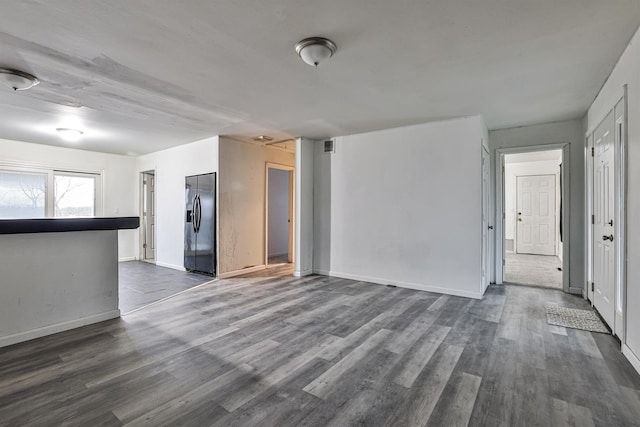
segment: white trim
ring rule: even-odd
[[[623,355],[627,358],[636,371],[640,374],[640,360],[635,354],[626,344],[622,344],[622,351]]]
[[[55,324],[35,329],[14,334],[0,338],[0,347],[3,347],[61,332],[96,323],[120,317],[120,310],[116,309],[111,311]]]
[[[118,259],[118,262],[122,262],[135,261],[136,259],[136,257],[135,256],[131,256],[129,257],[123,257]]]
[[[169,263],[159,262],[161,261],[156,261],[156,265],[159,266],[169,268],[180,271],[186,271],[186,269],[182,266],[174,265]]]
[[[289,213],[291,216],[289,230],[289,249],[288,254],[290,263],[294,261],[295,251],[295,167],[278,163],[270,162],[265,162],[265,200],[264,221],[265,225],[264,232],[264,261],[265,265],[269,265],[268,240],[269,221],[268,217],[269,205],[268,207],[269,194],[269,168],[274,169],[287,171],[289,174]]]
[[[314,272],[313,270],[306,270],[304,271],[294,271],[293,276],[296,277],[304,277],[315,273]]]
[[[266,265],[257,265],[259,266],[255,266],[238,270],[222,273],[221,272],[218,276],[219,279],[224,279],[234,277],[240,275],[247,274],[259,271],[266,269]]]
[[[28,167],[23,163],[7,161],[0,161],[0,170],[11,172],[38,175],[42,175],[46,177],[45,184],[45,194],[44,217],[49,218],[55,218],[55,179],[56,175],[65,176],[86,177],[90,177],[94,179],[94,212],[93,217],[100,217],[104,215],[105,197],[104,185],[106,173],[104,170],[94,171],[86,171],[76,168],[69,168],[50,166],[32,166]]]
[[[313,269],[312,272],[314,274],[322,275],[326,276],[330,276],[330,272],[329,270],[317,269]]]
[[[335,277],[385,285],[392,285],[404,288],[438,293],[476,299],[482,299],[482,293],[479,292],[463,291],[456,290],[444,287],[423,284],[408,282],[402,282],[390,279],[386,279],[364,276],[350,274],[331,271],[329,275]]]
[[[563,292],[583,294],[584,288],[580,288],[581,292],[575,292],[576,287],[571,286],[570,257],[571,242],[570,225],[570,203],[571,193],[570,189],[571,175],[570,155],[571,141],[530,146],[497,148],[495,152],[496,158],[496,180],[495,215],[496,221],[494,225],[495,239],[495,267],[496,273],[495,284],[503,284],[504,269],[502,262],[504,258],[504,185],[505,187],[503,170],[504,162],[504,155],[509,154],[556,150],[562,150],[562,168],[564,176],[562,190],[563,210],[562,214],[563,232],[563,254],[562,258]]]

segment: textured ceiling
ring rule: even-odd
[[[636,0],[326,0],[315,2],[295,0],[193,1],[147,0],[126,1],[23,0],[3,3],[0,18],[0,66],[19,68],[37,75],[43,83],[25,93],[0,90],[0,138],[135,155],[222,134],[240,138],[266,133],[280,140],[293,136],[323,137],[343,135],[481,113],[491,129],[582,117],[640,23],[640,2]],[[339,45],[335,56],[315,70],[302,62],[293,49],[299,39],[316,35],[329,37]],[[73,145],[61,141],[55,134],[55,127],[80,127],[86,132],[82,141]]]

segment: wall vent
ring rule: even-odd
[[[325,140],[324,143],[324,152],[327,153],[334,153],[335,151],[335,144],[334,140]]]

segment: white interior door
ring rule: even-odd
[[[517,219],[516,252],[526,254],[549,255],[556,255],[556,214],[555,175],[537,175],[533,176],[517,176]]]
[[[143,243],[144,259],[149,260],[155,259],[155,178],[154,174],[145,172],[143,175],[143,218],[144,222],[143,227]]]
[[[594,290],[593,303],[605,321],[612,327],[614,326],[615,310],[615,251],[613,242],[614,220],[614,127],[613,112],[607,116],[603,122],[596,130],[594,134],[594,145],[595,149],[594,164],[594,195],[593,204],[594,215],[593,262]]]

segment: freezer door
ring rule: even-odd
[[[197,220],[196,215],[194,215],[194,205],[196,200],[197,190],[197,185],[198,181],[196,176],[186,177],[185,194],[185,203],[186,207],[185,216],[185,225],[184,232],[185,236],[184,247],[184,267],[188,270],[196,270],[197,236],[196,230]]]
[[[216,173],[197,176],[198,192],[196,206],[197,253],[196,258],[196,270],[204,273],[216,275]]]

